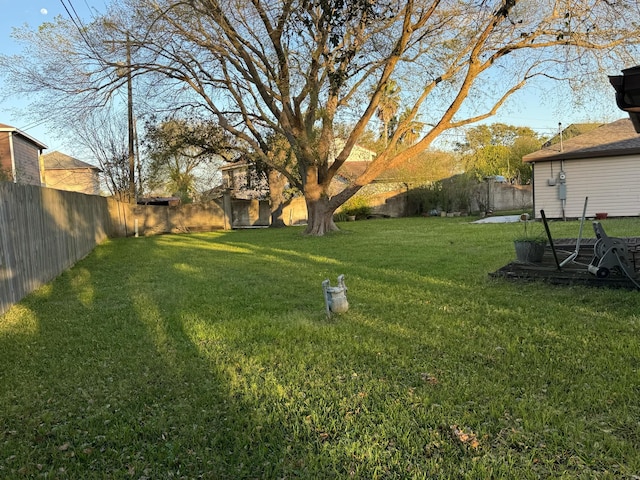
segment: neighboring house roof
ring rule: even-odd
[[[357,144],[353,146],[353,147],[348,157],[345,161],[345,163],[350,162],[365,162],[373,160],[377,155],[373,150],[361,146]],[[344,147],[347,142],[343,139],[338,138],[334,140],[334,148],[330,156],[329,162],[331,163],[334,161],[335,157]]]
[[[630,119],[624,118],[602,126],[563,142],[563,148],[560,152],[560,143],[553,144],[523,157],[523,163],[546,161],[617,156],[640,154],[640,135],[636,132]]]
[[[356,144],[355,144],[349,156],[341,168],[341,172],[344,168],[351,167],[356,171],[360,171],[361,174],[364,170],[361,165],[366,165],[378,155],[374,151]],[[234,162],[228,163],[221,167],[220,170],[223,171],[245,168],[250,164],[246,159],[242,158]],[[335,139],[335,150],[343,148],[345,141],[341,139]],[[332,154],[329,159],[329,164],[333,163],[334,159]],[[353,166],[357,164],[360,166]],[[336,152],[332,152],[334,155]]]
[[[63,170],[86,169],[92,169],[100,173],[101,169],[93,165],[89,164],[70,156],[57,151],[56,151],[42,155],[45,170]]]
[[[0,123],[0,132],[5,132],[14,133],[28,140],[37,146],[41,150],[48,149],[47,145],[32,137],[26,133],[16,128],[9,125],[3,124]]]
[[[219,168],[220,171],[227,171],[241,168],[245,168],[249,166],[249,162],[246,160],[242,159],[237,161],[227,163]]]
[[[375,157],[376,153],[369,149],[355,145],[351,154],[341,167],[338,173],[338,177],[347,180],[353,180],[359,176],[365,171],[371,160]],[[251,164],[244,158],[232,163],[228,163],[220,168],[220,171],[244,170]],[[344,145],[344,140],[336,140],[336,146]],[[330,164],[334,161],[330,158]]]
[[[345,161],[338,171],[337,176],[347,180],[354,180],[360,176],[366,169],[370,165],[370,161]]]

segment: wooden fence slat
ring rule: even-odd
[[[96,245],[107,238],[107,233],[112,227],[107,198],[6,182],[0,182],[0,315],[26,295],[54,278],[91,252]]]
[[[226,217],[231,215],[216,201],[201,205],[189,205],[178,207],[138,206],[121,203],[108,198],[8,182],[0,182],[0,315],[25,296],[53,279],[90,253],[96,246],[108,237],[133,236],[136,219],[141,227],[140,235],[171,232],[197,231],[231,228]]]

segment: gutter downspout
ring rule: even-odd
[[[562,215],[563,221],[566,221],[566,192],[563,199],[562,197],[561,201],[561,205]],[[563,134],[562,125],[559,121],[558,125],[559,131],[560,149],[560,153],[563,154]],[[561,160],[561,172],[564,172],[564,160]],[[561,188],[563,182],[561,180]]]
[[[563,221],[566,221],[566,189],[565,192],[564,198],[561,199],[561,203],[562,215]],[[561,160],[561,172],[564,172],[564,160]]]
[[[536,209],[536,196],[535,191],[536,193],[535,184],[535,162],[532,162],[531,165],[532,169],[531,176],[532,195],[533,217],[534,219],[537,218]]]

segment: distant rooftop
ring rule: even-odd
[[[63,170],[86,169],[91,169],[101,171],[101,169],[95,166],[82,161],[70,156],[57,151],[56,151],[42,155],[45,170]]]
[[[562,136],[563,142],[575,137],[589,132],[603,125],[603,123],[575,123],[571,124],[562,130]],[[548,147],[560,143],[560,135],[556,134],[541,146],[544,147]]]

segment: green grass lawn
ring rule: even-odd
[[[298,228],[205,233],[107,241],[73,268],[0,317],[0,478],[146,479],[419,478],[439,479],[528,478],[637,479],[640,472],[640,292],[513,283],[487,277],[514,257],[512,241],[522,226],[511,224],[470,225],[467,219],[414,218],[343,223],[343,232],[323,238],[304,237]],[[339,274],[345,274],[350,310],[327,320],[320,283],[328,277],[334,285]],[[608,220],[603,223],[610,236],[640,236],[639,220]],[[554,237],[577,237],[578,222],[552,223]]]

